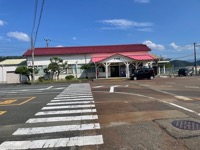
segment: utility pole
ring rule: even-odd
[[[35,79],[35,72],[34,59],[34,53],[35,49],[34,46],[33,35],[31,35],[31,45],[32,59],[32,80],[34,83]]]
[[[197,75],[198,74],[197,65],[196,51],[196,47],[199,47],[200,45],[195,43],[194,44],[194,61],[195,65],[194,63],[195,69],[195,74]]]
[[[45,38],[47,39],[44,39],[46,43],[46,47],[50,46],[49,45],[49,42],[52,40]]]
[[[196,43],[194,43],[194,60],[195,72],[196,76],[197,74],[197,66],[196,53]]]

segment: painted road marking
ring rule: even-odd
[[[35,89],[38,90],[47,90],[53,88],[53,86],[48,86],[50,87],[39,89]]]
[[[49,106],[50,105],[63,105],[59,107],[59,109],[66,108],[68,110],[63,110],[55,111],[57,110],[46,111],[42,111],[35,114],[35,116],[40,116],[45,115],[46,117],[40,118],[31,118],[25,122],[29,124],[36,123],[34,126],[27,128],[19,128],[12,134],[17,138],[22,140],[12,141],[6,141],[1,144],[0,147],[1,150],[5,150],[10,149],[10,150],[25,149],[52,149],[62,147],[71,147],[89,145],[96,145],[103,144],[103,135],[96,135],[96,132],[88,132],[89,135],[65,138],[64,139],[62,135],[68,132],[75,132],[84,130],[88,130],[92,131],[93,130],[100,129],[100,123],[87,123],[91,120],[96,122],[96,119],[98,119],[98,115],[93,115],[96,111],[96,109],[86,108],[87,107],[95,107],[93,96],[90,94],[91,98],[85,97],[87,95],[81,95],[77,98],[77,95],[80,91],[91,93],[90,85],[88,84],[73,84],[66,88],[60,95],[60,99],[53,100],[47,104],[48,106],[42,109],[58,109],[58,107],[59,106]],[[40,133],[40,137],[35,136],[34,140],[24,140],[25,137],[20,137],[21,135],[25,135],[30,139],[28,136],[32,135],[36,135]],[[55,139],[53,134],[49,139],[45,139],[47,133],[60,133],[62,137],[58,138],[59,134],[58,134]],[[61,125],[58,123],[62,121],[75,121],[73,125]],[[46,116],[47,115],[59,115],[62,114],[74,114],[69,116],[53,117]],[[41,127],[39,123],[46,123],[51,122],[55,125]],[[71,99],[61,98],[64,97],[69,96],[69,92],[71,97],[76,97],[75,99]],[[51,103],[53,101],[58,101],[58,102]],[[84,120],[85,124],[81,124]],[[75,91],[77,92],[71,95]]]
[[[100,124],[98,123],[91,123],[93,124],[88,124],[72,125],[68,125],[56,126],[42,127],[26,128],[22,128],[16,129],[18,130],[14,132],[13,135],[29,135],[38,134],[55,133],[59,132],[76,131],[82,131],[87,130],[100,129]]]
[[[17,101],[16,99],[8,99],[10,100],[6,100],[2,102],[0,102],[0,105],[7,105],[13,103]]]
[[[182,100],[189,101],[193,100],[193,99],[183,96],[174,96],[177,98]]]
[[[110,91],[111,93],[114,92],[114,88],[120,86],[118,85],[114,85],[116,86],[111,86],[110,89],[109,93]]]
[[[7,112],[5,111],[0,111],[0,115],[2,115]]]
[[[200,88],[200,87],[196,86],[185,86],[185,88],[191,88],[196,89]]]
[[[70,96],[76,95],[80,96],[84,95],[82,96],[89,96],[87,95],[92,96],[92,93],[65,93],[67,94],[64,94],[60,95],[62,94],[57,95],[57,97]]]
[[[48,122],[52,122],[67,121],[77,121],[81,120],[79,121],[86,120],[93,120],[98,119],[98,116],[96,115],[84,115],[80,116],[74,116],[60,117],[56,117],[40,118],[32,118],[26,121],[26,123],[33,123]]]
[[[63,109],[70,108],[68,109],[81,108],[89,108],[87,107],[91,108],[89,107],[95,107],[95,105],[94,104],[86,105],[88,104],[84,105],[74,105],[60,106],[55,106],[43,107],[42,110],[56,109]]]
[[[83,109],[81,110],[69,110],[55,111],[49,111],[39,112],[35,114],[36,116],[45,115],[51,115],[66,114],[77,114],[75,113],[79,114],[78,113],[84,114],[82,113],[92,113],[96,112],[96,109]]]
[[[104,86],[102,86],[95,86],[92,88],[100,88]]]
[[[83,95],[83,96],[78,95],[76,96],[72,96],[58,97],[53,98],[56,99],[60,99],[73,98],[92,98],[94,96],[88,96],[90,95],[86,96]]]
[[[85,104],[94,103],[94,101],[81,101],[77,102],[65,102],[53,103],[49,103],[46,105],[64,105],[77,104]]]
[[[65,87],[59,87],[61,88],[56,88],[54,89],[60,90],[61,89],[65,89]]]
[[[2,102],[0,102],[0,106],[11,106],[18,105],[22,105],[34,99],[36,97],[19,97],[17,98],[13,99],[15,98],[10,99],[12,98],[3,98],[6,99]]]
[[[178,105],[173,103],[168,103],[171,105],[182,109],[193,113],[197,113],[196,112],[192,110]]]
[[[54,87],[52,86],[50,86],[45,89],[50,89]]]
[[[53,100],[50,102],[54,102],[65,101],[76,101],[89,100],[93,100],[93,98],[77,98],[73,99],[59,99]]]
[[[103,139],[102,135],[96,135],[92,136],[83,136],[67,138],[49,139],[38,140],[24,141],[8,141],[1,144],[0,147],[1,150],[5,150],[10,149],[8,150],[26,149],[32,149],[49,148],[55,148],[62,147],[77,146],[94,145],[104,144],[103,143]]]

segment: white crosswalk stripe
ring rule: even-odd
[[[81,101],[77,102],[67,102],[53,103],[49,103],[46,105],[65,105],[78,104],[85,104],[94,103],[94,101]]]
[[[88,105],[90,104],[85,105],[87,104],[83,105],[73,105],[59,106],[53,106],[43,107],[42,110],[56,109],[62,109],[69,108],[67,109],[80,108],[88,108],[95,107],[95,105],[93,104]]]
[[[63,99],[51,100],[51,102],[55,102],[64,101],[80,101],[89,100],[93,100],[93,98],[81,98],[69,99],[65,99],[67,98]]]
[[[95,132],[90,132],[89,131],[90,135],[79,136],[73,137],[62,137],[58,138],[60,134],[63,135],[63,132],[78,132],[86,130],[100,130],[100,125],[97,121],[98,117],[95,113],[97,112],[95,108],[95,103],[92,94],[90,86],[87,82],[82,84],[72,84],[63,91],[47,104],[47,106],[43,107],[41,111],[35,114],[35,118],[31,118],[26,121],[26,124],[29,124],[28,128],[18,128],[13,134],[13,139],[16,137],[18,141],[12,140],[13,141],[7,141],[3,142],[0,146],[0,150],[4,150],[11,149],[9,150],[26,149],[43,149],[65,147],[78,146],[99,145],[104,143],[102,135],[96,135]],[[30,140],[19,140],[21,135],[31,136],[35,136]],[[35,135],[39,135],[44,137],[39,139],[38,139]],[[46,139],[45,137],[50,137],[44,134],[51,134],[51,137]],[[56,138],[53,136],[56,132]],[[51,123],[48,127],[47,123]],[[84,121],[84,124],[80,123]]]
[[[35,114],[36,116],[45,115],[51,115],[66,114],[76,114],[81,113],[79,114],[88,113],[92,113],[96,112],[96,109],[82,109],[80,110],[68,110],[54,111],[47,111],[39,112]]]
[[[80,98],[92,98],[92,96],[66,96],[62,97],[57,97],[53,99],[64,99],[69,98],[67,99]]]
[[[86,124],[74,125],[70,125],[54,126],[43,127],[27,128],[19,128],[15,133],[14,131],[13,135],[24,135],[39,134],[50,133],[59,132],[74,131],[78,130],[82,131],[83,130],[100,129],[100,127],[99,123],[95,123],[91,124]]]
[[[83,116],[74,116],[60,117],[56,117],[40,118],[32,118],[25,122],[28,123],[32,123],[47,122],[52,122],[67,121],[75,121],[80,120],[78,121],[87,120],[93,120],[98,119],[98,116],[96,115],[87,115]]]
[[[96,135],[92,136],[83,136],[67,138],[49,139],[38,140],[24,141],[9,141],[5,142],[0,145],[1,150],[14,150],[29,149],[54,148],[62,147],[79,146],[92,145],[96,145],[103,144],[103,139],[102,135]]]

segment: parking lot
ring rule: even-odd
[[[0,149],[16,149],[15,144],[22,144],[24,148],[20,147],[19,149],[26,149],[30,148],[34,149],[33,144],[44,145],[44,147],[36,147],[36,149],[42,148],[51,149],[67,149],[80,149],[95,149],[110,150],[121,149],[125,150],[140,149],[150,149],[155,150],[160,149],[164,150],[173,149],[190,149],[194,150],[199,149],[200,145],[199,139],[200,131],[200,77],[194,76],[192,77],[156,78],[153,80],[136,80],[136,81],[124,79],[99,79],[91,81],[87,83],[39,85],[4,85],[0,86],[0,131],[1,135],[0,140]],[[24,135],[18,135],[19,130],[24,132],[24,127],[27,130],[40,130],[32,135],[28,134]],[[55,144],[44,144],[43,139],[48,141],[50,138]],[[76,125],[75,129],[67,130],[70,125]],[[43,131],[49,129],[50,126],[52,130],[47,133]],[[60,143],[64,143],[65,147],[56,140],[61,139]],[[71,88],[75,85],[79,85],[74,88]],[[68,146],[66,143],[72,143]]]

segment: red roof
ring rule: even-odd
[[[86,46],[68,47],[51,47],[39,48],[35,48],[34,53],[35,56],[43,56],[62,55],[79,54],[89,54],[106,53],[112,53],[129,52],[147,51],[150,51],[150,48],[145,45],[141,44],[127,44],[123,45],[114,45],[96,46]],[[31,49],[29,49],[22,55],[25,56],[31,56]]]
[[[138,61],[147,60],[156,60],[157,58],[153,56],[152,55],[147,53],[148,54],[133,55],[119,54],[117,55],[120,55],[133,59]],[[113,56],[118,54],[114,54],[114,55],[101,57],[92,57],[92,62],[99,62],[108,58],[112,57]]]
[[[135,60],[153,60],[157,59],[155,58],[149,54],[145,55],[137,55],[127,56]]]

